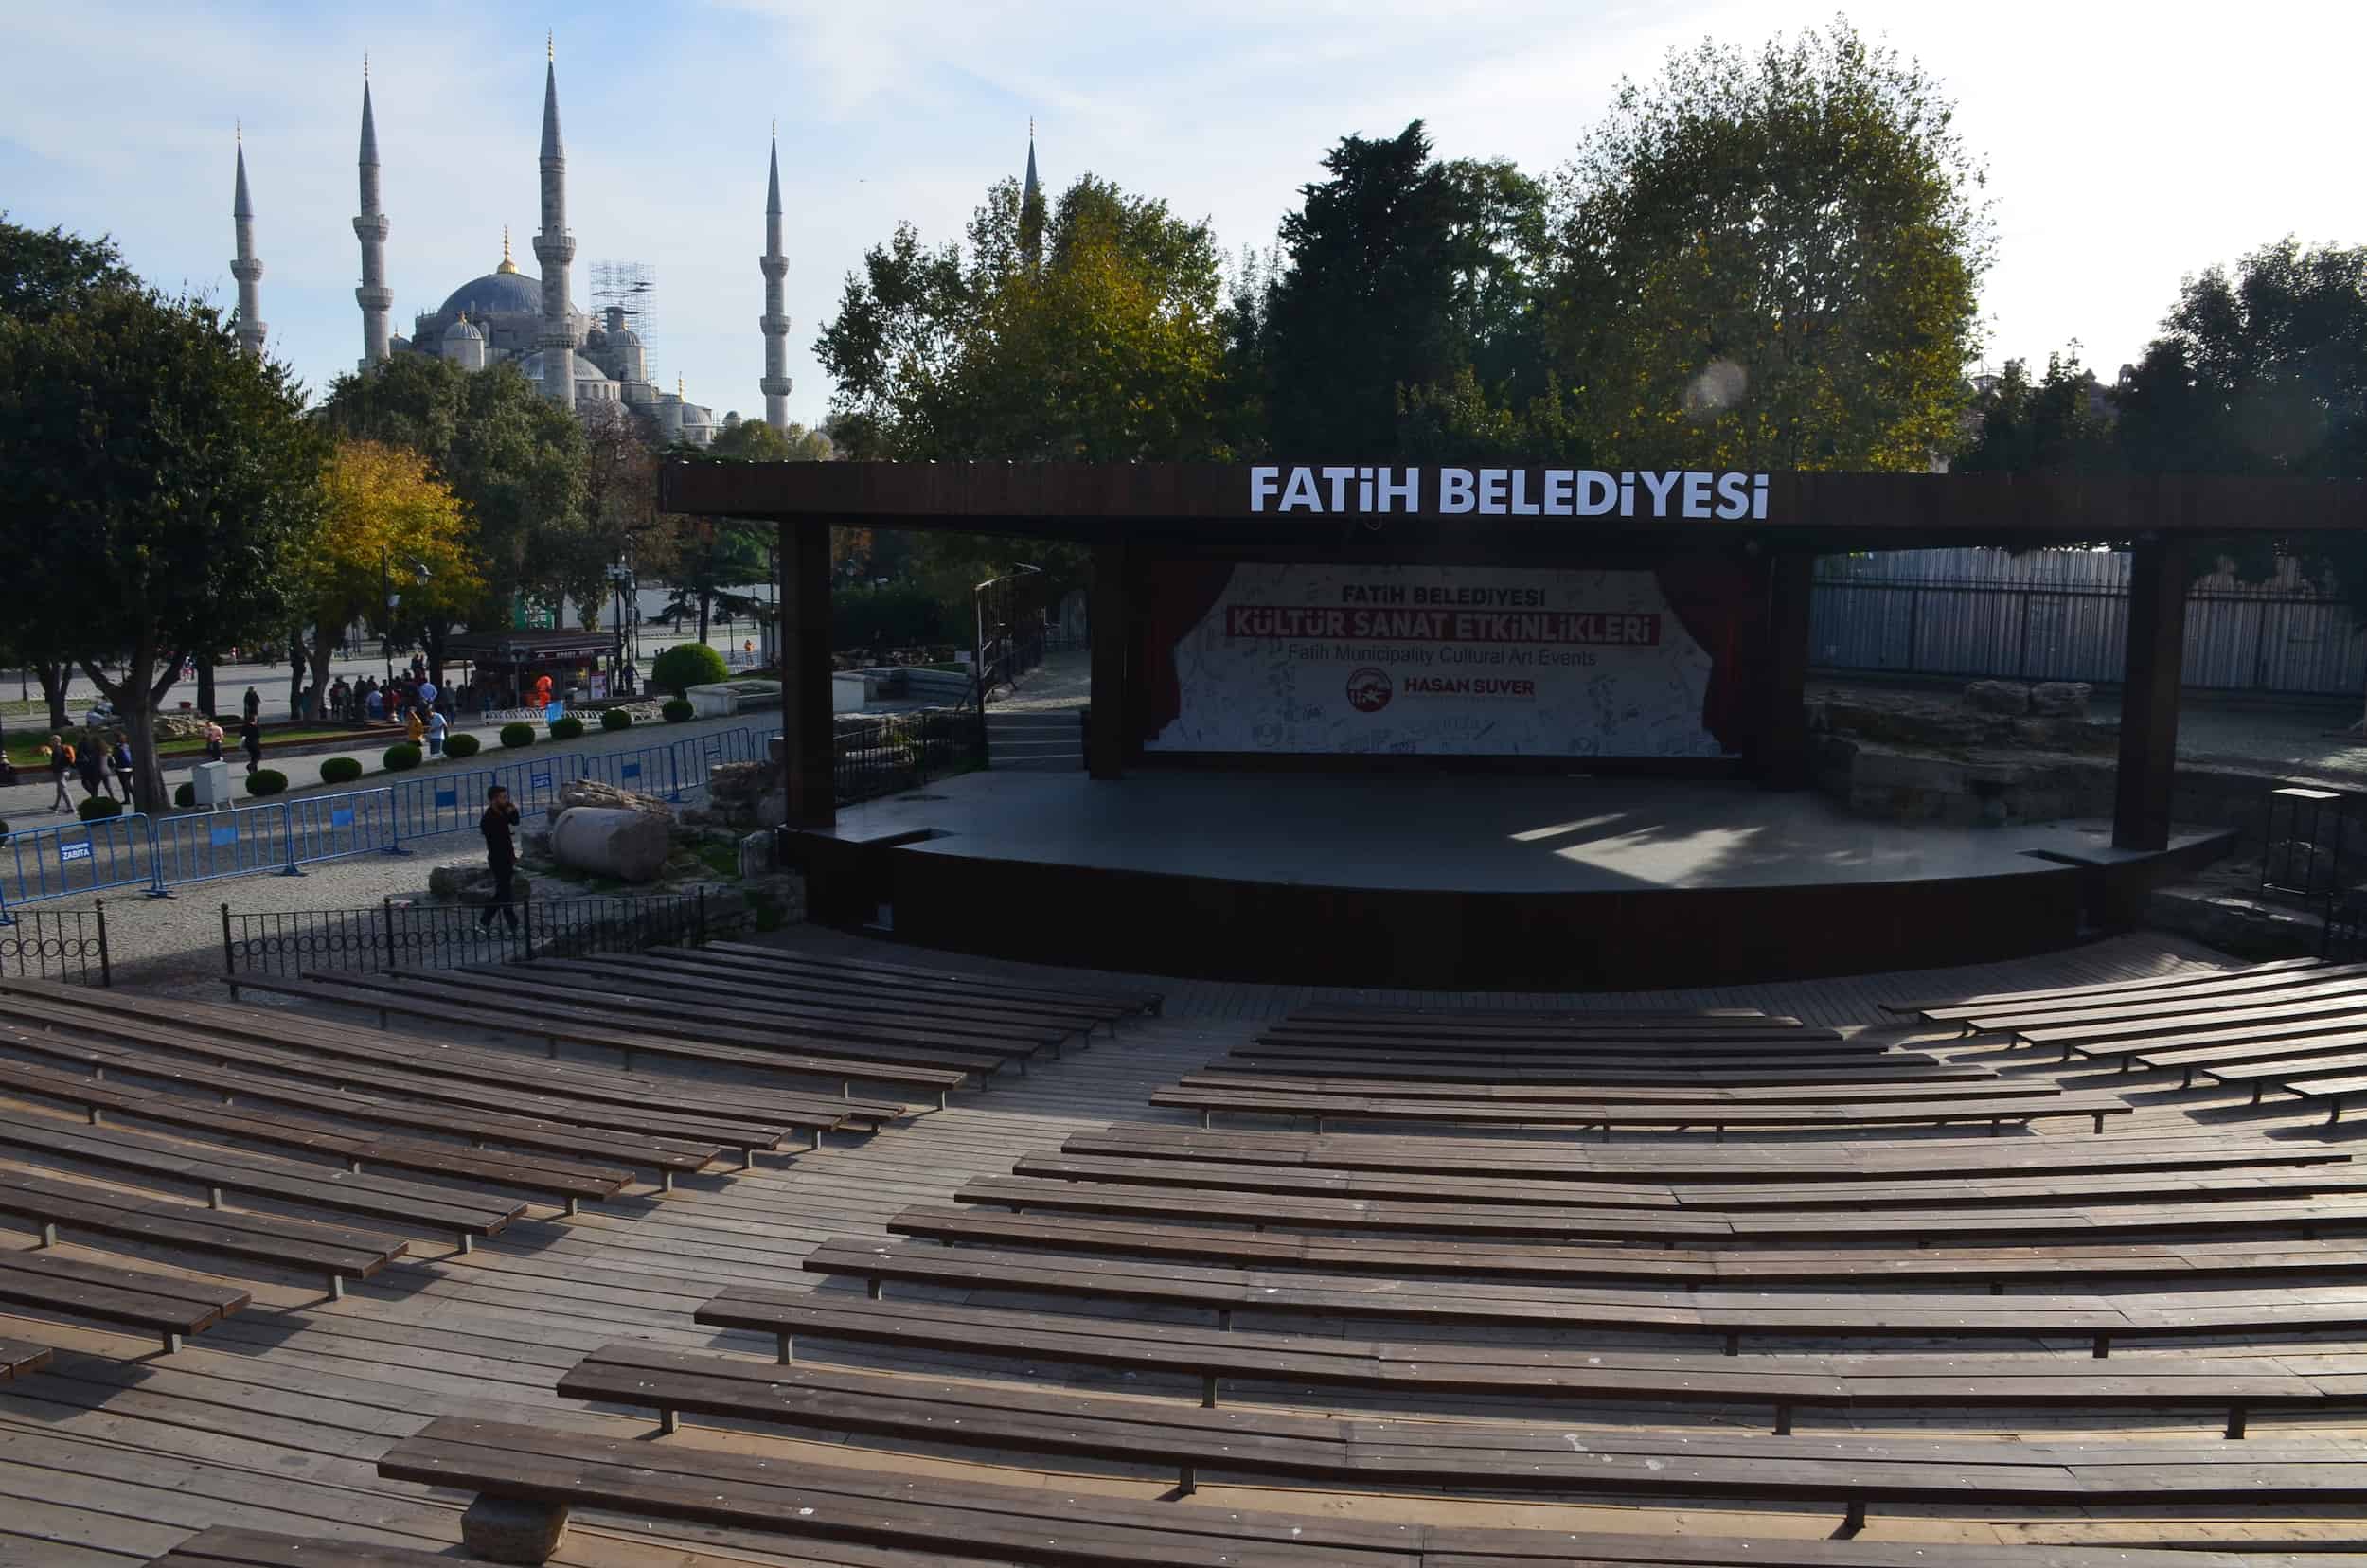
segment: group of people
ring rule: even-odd
[[[87,732],[79,745],[62,733],[52,733],[44,749],[54,788],[51,813],[76,811],[67,785],[70,778],[79,778],[87,799],[104,796],[133,805],[134,762],[126,733],[116,729],[107,740]],[[240,743],[247,758],[247,773],[252,775],[261,765],[263,748],[259,722],[251,708],[240,731]],[[219,723],[209,720],[205,732],[205,755],[208,760],[222,760],[226,735]]]

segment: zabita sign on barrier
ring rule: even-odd
[[[1706,707],[1717,660],[1696,640],[1652,571],[1239,563],[1170,649],[1175,710],[1145,742],[1150,752],[1715,757],[1730,752],[1711,732]]]
[[[1769,519],[1769,475],[1737,472],[1499,468],[1253,465],[1247,469],[1250,513],[1373,516],[1418,514],[1730,521]]]

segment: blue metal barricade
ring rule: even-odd
[[[662,743],[617,751],[594,754],[581,757],[582,775],[625,790],[678,800],[682,782],[676,771],[675,746]]]
[[[673,742],[671,766],[676,782],[676,797],[703,795],[707,788],[710,769],[716,765],[756,760],[761,751],[757,729],[750,725]]]
[[[151,825],[156,875],[151,892],[162,897],[172,886],[282,869],[289,865],[287,803],[273,803],[157,819]]]
[[[474,829],[484,809],[487,790],[496,777],[495,769],[480,768],[403,776],[387,786],[398,842]]]
[[[128,885],[158,886],[157,868],[149,817],[133,813],[116,817],[16,830],[0,840],[0,926],[14,923],[8,911],[11,906]]]
[[[366,853],[401,854],[392,789],[383,787],[323,796],[308,797],[285,803],[286,820],[283,830],[286,858],[285,874],[299,875],[301,865]]]
[[[585,758],[576,753],[527,758],[495,767],[493,779],[507,787],[513,802],[525,813],[537,812],[555,803],[560,788],[583,775]],[[484,810],[484,788],[477,790],[476,814]],[[470,826],[475,825],[477,814],[471,815]]]

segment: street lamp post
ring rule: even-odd
[[[386,685],[393,686],[392,654],[392,639],[396,614],[400,602],[400,595],[395,590],[391,574],[391,559],[389,550],[382,548],[382,578],[385,599],[385,623],[382,645],[385,662]],[[432,572],[424,562],[414,560],[409,561],[416,584],[423,586],[432,579]]]

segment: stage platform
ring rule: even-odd
[[[955,950],[1134,971],[1252,980],[1323,974],[1335,983],[1404,987],[1551,989],[1693,985],[1846,973],[2027,955],[2127,924],[2146,887],[2222,853],[2228,834],[2183,831],[2160,854],[2115,851],[2104,822],[1995,828],[1906,827],[1852,819],[1813,793],[1771,793],[1748,784],[1594,777],[1144,771],[1099,784],[1080,774],[977,772],[842,811],[835,830],[792,835],[815,918]]]

